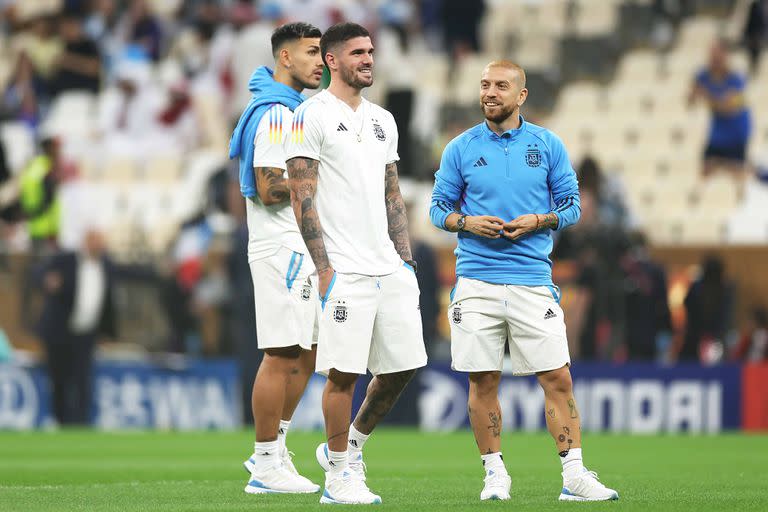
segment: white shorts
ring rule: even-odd
[[[383,276],[370,276],[355,274],[335,274],[325,299],[320,301],[318,317],[319,331],[316,365],[316,371],[325,374],[332,368],[345,373],[365,374],[367,368],[374,375],[398,372],[426,366],[427,357],[423,339],[419,302],[419,289],[414,272],[404,264],[395,273]]]
[[[298,345],[310,351],[316,340],[316,310],[318,301],[316,289],[309,277],[316,271],[309,255],[295,252],[283,246],[276,253],[271,256],[251,262],[250,266],[254,289],[258,346],[260,349],[289,347]]]
[[[561,368],[570,362],[563,312],[559,305],[559,291],[557,287],[537,286],[501,285],[460,277],[452,294],[451,304],[448,311],[451,333],[452,368],[457,371],[468,372],[501,371],[505,345],[508,341],[514,375],[527,375]]]

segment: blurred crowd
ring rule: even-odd
[[[163,252],[124,263],[126,252],[110,248],[95,210],[69,245],[59,243],[70,221],[61,214],[62,190],[85,173],[80,156],[84,145],[92,158],[100,161],[122,156],[147,159],[172,147],[186,153],[208,147],[224,156],[228,128],[249,96],[245,85],[253,69],[273,61],[268,41],[274,26],[298,18],[324,28],[344,19],[366,25],[382,45],[379,76],[387,80],[386,92],[375,99],[394,113],[401,135],[402,174],[413,179],[415,190],[428,190],[443,147],[450,138],[480,120],[478,113],[452,116],[443,111],[433,121],[443,127],[428,140],[420,140],[414,94],[414,71],[391,66],[387,51],[399,56],[415,47],[448,54],[455,63],[481,49],[480,28],[487,2],[458,0],[266,0],[258,1],[164,0],[72,0],[0,1],[0,122],[21,123],[33,134],[34,150],[18,172],[11,169],[10,154],[20,150],[0,143],[0,273],[11,271],[8,254],[22,254],[21,282],[14,292],[25,328],[35,330],[49,354],[61,354],[62,344],[84,347],[83,361],[90,362],[97,339],[130,340],[148,350],[211,356],[236,355],[244,366],[244,382],[249,382],[258,364],[250,273],[246,260],[247,232],[244,207],[232,165],[221,161],[207,177],[205,200],[186,214]],[[737,324],[734,313],[736,290],[722,261],[712,256],[702,260],[700,275],[686,282],[683,300],[670,304],[670,276],[653,255],[616,175],[604,171],[594,154],[574,163],[581,184],[582,221],[555,240],[555,279],[565,287],[564,301],[574,359],[720,362],[731,359],[768,359],[768,312],[756,305],[748,322]],[[709,67],[696,77],[691,100],[704,100],[714,112],[713,123],[731,123],[734,114],[747,129],[730,138],[714,127],[706,156],[744,163],[749,114],[740,77],[733,77],[721,50],[713,48]],[[446,357],[445,296],[453,281],[446,249],[420,234],[414,236],[414,253],[419,264],[424,332],[433,357]],[[753,2],[743,39],[756,63],[766,38],[767,2]],[[57,109],[57,99],[76,91],[95,95],[94,113],[84,128]],[[674,25],[685,12],[687,2],[655,2],[660,23]],[[74,389],[84,387],[75,373],[59,370],[57,380],[75,379]],[[525,111],[529,121],[544,121],[537,111]],[[0,323],[0,360],[7,351]],[[138,323],[149,317],[163,319],[159,324]]]

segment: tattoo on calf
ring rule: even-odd
[[[343,435],[346,436],[348,435],[348,429],[341,432],[329,436],[327,441],[330,442],[331,440]]]
[[[555,410],[554,408],[550,408],[547,412],[549,417],[553,419],[555,419],[556,413],[555,415]]]
[[[570,417],[573,419],[578,418],[578,414],[575,403],[573,399],[568,399],[567,403],[569,408],[570,413]]]
[[[487,427],[491,432],[493,437],[500,437],[501,429],[501,412],[489,412],[489,419],[492,424]]]
[[[401,372],[377,376],[368,391],[365,399],[354,422],[355,426],[359,430],[366,432],[371,432],[382,418],[389,412],[414,374],[415,370]]]

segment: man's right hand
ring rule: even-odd
[[[318,285],[318,291],[321,298],[325,298],[329,288],[332,280],[335,274],[335,270],[331,267],[318,272],[318,276],[319,280]]]
[[[500,238],[500,231],[503,229],[504,221],[498,217],[492,216],[467,216],[465,219],[465,224],[464,231],[467,231],[479,236],[493,239]]]

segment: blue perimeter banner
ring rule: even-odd
[[[94,394],[92,425],[102,429],[137,428],[191,430],[212,429],[221,430],[241,428],[242,420],[240,397],[239,369],[236,362],[229,360],[186,362],[171,366],[143,363],[96,362],[93,384]],[[26,367],[12,364],[0,364],[0,429],[24,430],[47,427],[53,423],[49,382],[43,366]]]
[[[649,434],[686,432],[711,433],[741,428],[741,365],[708,367],[684,364],[668,367],[637,363],[618,365],[576,363],[573,368],[575,394],[584,430]],[[100,363],[96,365],[93,426],[104,429],[139,428],[162,429],[232,429],[241,427],[241,396],[237,362],[226,360],[211,362],[195,362],[173,367],[135,363]],[[418,426],[427,431],[448,431],[469,427],[466,410],[468,383],[466,374],[453,372],[447,365],[431,364],[419,371],[387,419],[386,424]],[[24,429],[43,428],[51,423],[50,392],[43,368],[0,364],[0,429]],[[502,378],[499,393],[505,429],[534,431],[545,429],[543,393],[534,377],[514,377],[505,374]],[[321,402],[325,378],[314,374],[293,419],[292,429],[323,429]],[[362,402],[370,375],[358,381],[353,408],[357,410]]]
[[[575,396],[584,430],[649,434],[686,432],[697,433],[715,433],[724,430],[741,428],[741,365],[727,365],[704,367],[694,364],[680,364],[666,368],[650,363],[629,363],[615,366],[603,363],[575,363],[572,369]],[[447,366],[432,365],[421,371],[418,377],[421,392],[419,398],[419,426],[425,430],[451,430],[470,426],[466,410],[468,387],[467,373],[455,373]],[[515,377],[503,375],[500,385],[499,395],[505,429],[533,431],[545,429],[543,393],[534,377]]]

